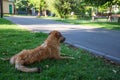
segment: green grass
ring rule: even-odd
[[[61,50],[65,55],[69,55],[75,57],[75,59],[73,60],[62,60],[48,59],[28,66],[31,67],[42,67],[43,71],[40,73],[27,73],[21,72],[15,69],[14,66],[9,63],[9,61],[4,61],[0,60],[0,80],[119,80],[120,78],[120,66],[118,65],[114,65],[106,62],[103,59],[95,57],[91,55],[86,51],[79,49],[74,49],[67,46],[69,45],[65,44],[62,44],[61,46]],[[47,35],[48,34],[40,33],[36,33],[30,32],[26,30],[20,28],[16,25],[4,19],[0,19],[0,57],[4,57],[5,58],[13,56],[15,54],[16,54],[23,49],[29,49],[34,48],[40,44],[46,39]]]
[[[116,22],[109,22],[103,21],[97,22],[93,22],[89,20],[82,20],[68,19],[59,19],[56,21],[61,21],[62,22],[74,24],[83,25],[86,27],[89,26],[93,26],[97,28],[103,28],[113,30],[120,30],[120,23]]]
[[[37,18],[45,19],[49,19],[56,20],[61,19],[58,17],[46,16],[47,17],[43,16],[38,16]]]
[[[106,19],[98,19],[98,21],[85,20],[73,19],[61,19],[57,17],[40,17],[38,18],[46,19],[50,19],[62,22],[67,23],[73,24],[82,25],[86,27],[92,26],[93,27],[98,28],[102,28],[112,30],[120,30],[120,23],[116,22],[106,22]]]

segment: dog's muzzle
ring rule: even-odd
[[[64,37],[62,37],[60,41],[60,43],[63,43],[64,42],[66,38]]]

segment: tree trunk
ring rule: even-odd
[[[38,15],[36,16],[40,16],[40,11],[38,11]]]
[[[48,17],[47,16],[47,11],[45,10],[42,11],[42,16]]]
[[[92,7],[91,11],[92,21],[95,21],[95,13],[93,9],[95,8]]]
[[[120,21],[120,17],[118,17],[118,24]]]
[[[112,21],[112,4],[109,8],[108,19],[108,21]]]
[[[39,5],[38,15],[36,16],[41,16],[42,11],[42,7],[40,6]]]
[[[0,15],[2,19],[3,17],[3,0],[0,0]]]

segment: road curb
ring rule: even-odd
[[[108,55],[107,55],[104,53],[91,49],[77,44],[74,44],[68,41],[66,41],[65,44],[68,44],[78,48],[84,49],[85,50],[96,56],[99,56],[114,62],[115,63],[120,64],[120,58],[115,57]]]

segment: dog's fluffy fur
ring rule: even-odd
[[[49,58],[61,59],[72,58],[70,57],[64,57],[60,56],[60,43],[65,41],[65,37],[63,37],[61,33],[57,31],[53,31],[51,32],[50,32],[48,37],[43,44],[33,49],[29,50],[24,50],[15,55],[10,59],[10,63],[15,65],[15,68],[18,70],[25,72],[39,72],[42,70],[39,68],[29,68],[23,65],[31,64],[35,62],[43,60]]]

